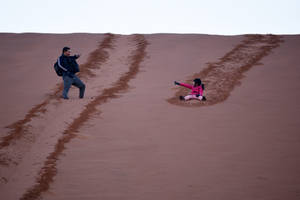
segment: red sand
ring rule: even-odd
[[[37,199],[29,195],[34,186],[46,180],[38,181],[48,155],[55,151],[58,140],[85,108],[99,97],[107,99],[97,106],[99,113],[94,114],[88,119],[73,133],[76,137],[67,142],[55,166],[54,182],[50,182],[50,187],[38,194],[44,199],[175,199],[238,199],[284,199],[295,200],[300,198],[300,122],[299,118],[300,110],[300,73],[299,56],[300,36],[282,36],[284,42],[259,61],[261,65],[253,66],[240,81],[240,86],[234,88],[229,97],[223,102],[211,106],[189,107],[171,104],[166,100],[174,96],[177,90],[173,84],[173,80],[184,81],[206,68],[208,62],[216,62],[242,42],[244,36],[226,37],[222,36],[159,34],[144,36],[148,44],[145,48],[146,56],[138,62],[139,72],[128,80],[129,88],[113,98],[107,97],[105,91],[115,87],[129,70],[138,46],[135,36],[114,36],[112,43],[113,49],[106,49],[108,56],[105,62],[94,64],[99,67],[92,70],[95,76],[83,79],[87,85],[87,94],[84,100],[77,99],[78,92],[75,88],[70,91],[70,101],[63,101],[52,99],[46,107],[46,111],[25,124],[27,132],[0,150],[1,161],[0,170],[0,196],[6,199]],[[82,53],[81,63],[86,63],[88,56],[106,36],[93,34],[52,35],[28,34],[0,34],[1,68],[1,89],[4,93],[1,103],[1,127],[5,126],[22,119],[32,107],[42,102],[52,94],[56,83],[60,82],[52,70],[53,61],[60,52],[61,46],[68,45]],[[10,130],[2,129],[1,136],[7,135]]]

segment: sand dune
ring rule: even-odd
[[[171,199],[300,199],[300,168],[299,129],[300,99],[299,36],[252,35],[244,36],[223,36],[160,34],[146,35],[78,34],[52,35],[48,34],[0,34],[1,68],[1,89],[4,95],[1,101],[0,182],[0,195],[6,199]],[[79,100],[77,88],[71,88],[69,101],[60,100],[61,81],[54,73],[52,66],[63,46],[71,46],[73,50],[82,53],[80,60],[81,71],[80,76],[87,85],[86,98]],[[173,81],[189,82],[195,77],[200,77],[206,85],[205,93],[208,99],[205,103],[196,101],[180,102],[177,96],[187,94],[188,90],[174,86]]]

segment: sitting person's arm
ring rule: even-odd
[[[187,88],[192,89],[192,85],[187,84],[183,83],[180,83],[176,81],[174,83],[175,85],[179,85]]]

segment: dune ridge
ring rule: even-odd
[[[299,200],[300,161],[299,140],[300,87],[299,83],[300,73],[298,52],[300,45],[300,35],[289,36],[281,35],[254,35],[222,36],[191,34],[110,35],[102,34],[28,34],[4,35],[0,34],[2,87],[1,116],[2,136],[6,136],[12,129],[7,130],[3,127],[25,117],[31,109],[49,99],[48,104],[37,107],[28,121],[23,123],[20,137],[11,140],[8,145],[0,149],[0,196],[5,200],[26,199],[65,200],[100,199],[148,200],[170,199],[174,200],[223,199],[233,200],[248,199],[284,199]],[[86,86],[85,98],[78,100],[78,88],[72,87],[69,92],[69,100],[59,99],[62,78],[57,77],[53,69],[53,62],[61,52],[62,45],[71,47],[74,52],[83,54],[79,62],[82,70],[79,74]],[[190,91],[173,85],[174,81],[191,81],[198,76],[202,78],[205,85],[208,102],[189,101],[181,102],[174,94],[181,90],[177,95],[185,95]],[[106,39],[106,48],[92,55]],[[169,97],[174,97],[174,103],[166,101]],[[86,66],[93,67],[87,72],[83,72]],[[244,71],[246,67],[251,65],[250,69]],[[100,59],[93,62],[93,57]]]

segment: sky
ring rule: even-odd
[[[235,35],[251,33],[271,34],[300,34],[300,0],[0,0],[0,32],[12,32],[16,33],[29,32],[52,33],[72,33],[77,32],[129,34],[138,33],[192,33],[226,35]]]

